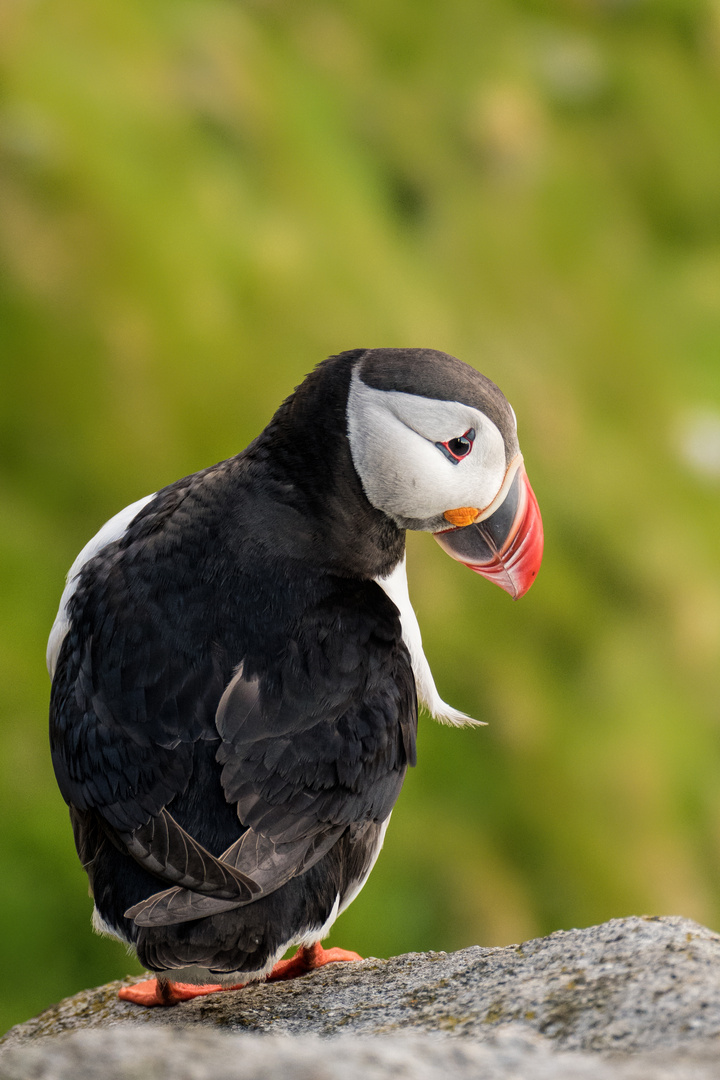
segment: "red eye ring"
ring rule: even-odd
[[[475,428],[470,428],[463,435],[444,442],[436,442],[435,444],[441,451],[453,464],[457,464],[471,452],[476,436]]]

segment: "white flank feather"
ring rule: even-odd
[[[83,548],[74,561],[67,575],[65,588],[62,594],[57,615],[49,636],[46,657],[47,668],[52,679],[63,641],[69,629],[70,625],[67,614],[68,605],[77,587],[77,579],[84,565],[103,548],[121,537],[140,511],[155,495],[151,494],[137,501],[125,508],[104,524],[98,532]]]
[[[443,701],[438,692],[427,660],[423,651],[420,627],[409,597],[405,557],[387,577],[375,579],[400,611],[403,639],[409,651],[419,699],[437,721],[452,726],[484,726],[484,722],[476,720],[457,710]]]

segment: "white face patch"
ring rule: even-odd
[[[440,401],[397,391],[384,391],[367,386],[354,371],[348,401],[348,436],[354,465],[369,502],[401,524],[412,520],[413,527],[433,531],[447,526],[442,513],[458,507],[473,507],[482,510],[493,502],[503,482],[507,466],[504,439],[496,426],[483,412],[459,402]],[[475,439],[470,453],[458,462],[451,461],[436,445],[463,436],[470,428],[475,430]]]

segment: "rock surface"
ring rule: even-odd
[[[194,1000],[169,1009],[143,1009],[117,999],[118,982],[79,994],[12,1029],[0,1043],[0,1079],[106,1080],[144,1075],[175,1080],[235,1077],[251,1080],[282,1075],[290,1080],[325,1080],[403,1076],[431,1080],[450,1077],[525,1078],[675,1078],[698,1080],[720,1076],[720,936],[687,919],[634,917],[582,930],[561,931],[517,946],[465,949],[452,954],[430,953],[331,966],[292,982],[259,985]]]

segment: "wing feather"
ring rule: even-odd
[[[199,894],[210,895],[222,900],[250,901],[260,893],[261,887],[247,875],[228,862],[215,857],[185,831],[165,809],[145,825],[129,833],[119,833],[120,838],[127,850],[138,863],[161,880],[190,889]]]
[[[206,917],[243,906],[279,888],[293,877],[304,872],[321,859],[339,839],[344,829],[336,827],[325,831],[322,835],[288,844],[280,845],[249,830],[221,856],[221,862],[228,865],[228,869],[242,867],[242,877],[251,874],[255,891],[251,897],[232,900],[223,899],[218,892],[209,897],[189,888],[173,888],[157,893],[126,911],[125,915],[141,926],[171,925]]]

